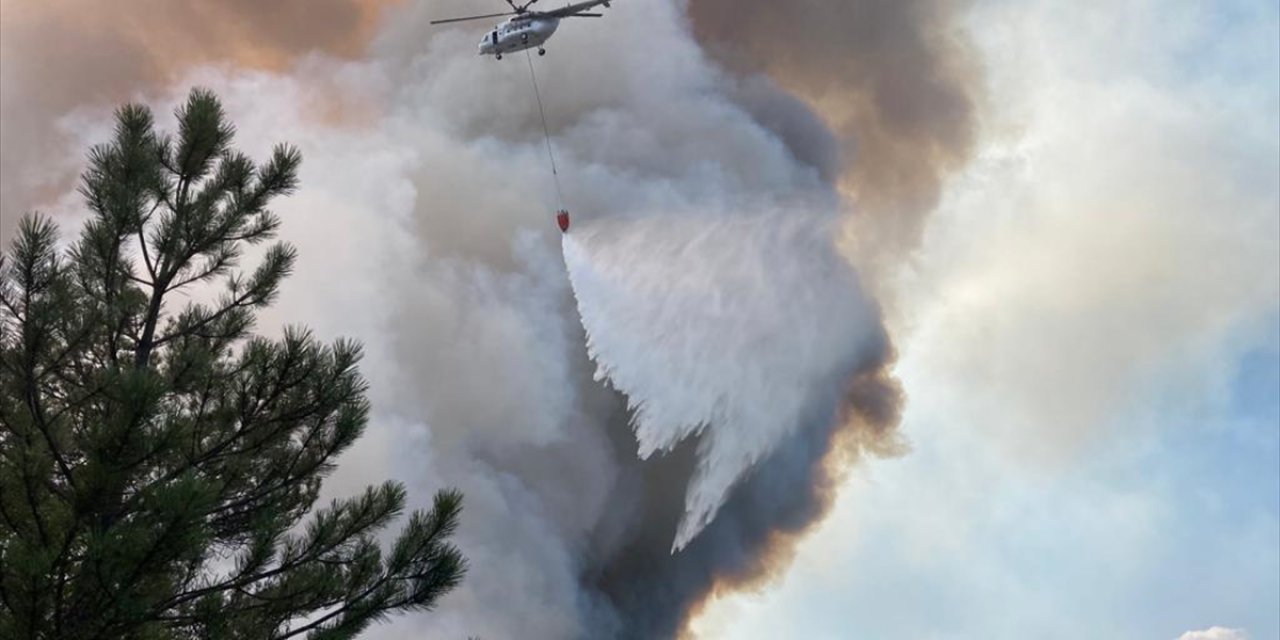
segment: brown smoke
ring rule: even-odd
[[[912,249],[919,240],[927,215],[936,207],[946,175],[965,164],[972,151],[977,123],[978,74],[967,44],[954,23],[963,3],[955,0],[691,0],[689,8],[695,35],[710,53],[727,66],[743,74],[762,73],[807,102],[839,137],[844,161],[840,187],[854,197],[859,214],[854,222],[859,256],[880,263]]]
[[[4,0],[0,7],[0,176],[0,242],[6,243],[22,212],[47,204],[50,198],[66,193],[78,170],[81,149],[72,149],[67,135],[57,127],[57,120],[79,106],[114,106],[147,91],[163,87],[190,66],[209,63],[228,64],[245,68],[282,69],[307,52],[320,50],[333,55],[356,56],[377,28],[381,9],[400,0],[212,0],[177,2],[170,0],[123,0],[115,3],[92,0]]]

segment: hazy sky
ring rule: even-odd
[[[679,0],[618,0],[603,21],[566,22],[544,64],[553,128],[582,218],[728,209],[769,199],[822,200],[832,158],[889,165],[861,167],[840,187],[862,189],[866,209],[893,208],[896,191],[879,183],[919,156],[938,161],[905,226],[877,251],[866,248],[868,226],[848,223],[850,261],[878,254],[867,286],[879,294],[907,402],[899,430],[909,450],[848,465],[829,516],[798,544],[790,567],[746,593],[717,594],[692,624],[699,638],[1280,640],[1280,10],[1271,0],[982,0],[907,3],[921,11],[946,11],[947,21],[921,20],[920,39],[967,43],[953,51],[972,82],[965,109],[916,104],[925,131],[963,132],[940,159],[876,128],[893,110],[839,103],[893,95],[912,80],[879,75],[871,89],[821,91],[851,57],[883,53],[854,46],[789,78],[786,64],[761,91],[801,132],[765,124],[716,56],[701,54]],[[304,321],[324,336],[353,335],[367,342],[377,418],[334,480],[335,491],[396,474],[421,502],[438,486],[461,483],[470,501],[464,536],[479,568],[428,627],[439,633],[552,637],[579,629],[581,552],[610,520],[614,457],[600,428],[619,403],[591,380],[550,214],[552,202],[522,59],[505,66],[474,56],[475,29],[427,30],[424,20],[471,10],[480,1],[283,3],[263,16],[249,3],[127,1],[66,14],[47,2],[0,0],[0,235],[8,236],[18,211],[39,206],[73,229],[80,207],[68,188],[84,145],[104,139],[113,102],[134,97],[167,109],[194,83],[223,94],[248,151],[260,157],[277,139],[299,143],[306,157],[302,191],[282,208],[286,237],[302,249],[299,271],[262,327]],[[410,618],[370,636],[409,639],[427,623]],[[510,584],[495,587],[485,567],[506,567]],[[789,89],[811,112],[784,101]]]

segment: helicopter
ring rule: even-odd
[[[506,0],[513,10],[507,12],[431,21],[436,25],[507,16],[513,16],[487,33],[479,44],[479,55],[494,55],[497,60],[501,60],[505,54],[518,52],[537,47],[539,56],[546,55],[544,44],[557,30],[561,19],[571,17],[603,17],[601,13],[590,13],[586,11],[598,6],[611,7],[611,0],[590,0],[568,5],[562,8],[546,11],[533,11],[528,8],[540,1],[530,0],[521,6],[513,0]]]

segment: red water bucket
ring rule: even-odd
[[[563,233],[567,233],[570,227],[570,213],[566,210],[562,210],[557,213],[557,222]]]

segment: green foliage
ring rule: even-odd
[[[369,414],[365,383],[357,371],[361,347],[347,340],[324,346],[303,329],[289,328],[278,342],[250,335],[256,311],[270,304],[295,263],[295,249],[281,242],[264,247],[260,264],[247,276],[237,270],[246,247],[272,242],[280,223],[266,205],[296,188],[300,154],[282,145],[262,167],[230,147],[234,131],[213,94],[195,90],[178,113],[177,140],[157,134],[151,112],[135,105],[119,109],[113,142],[91,149],[81,191],[92,214],[75,244],[61,251],[56,227],[46,218],[26,217],[0,270],[0,638],[349,638],[389,614],[427,608],[460,582],[466,563],[448,540],[457,525],[462,497],[452,490],[439,493],[431,511],[414,513],[387,553],[374,539],[406,508],[404,488],[390,482],[313,511],[322,479],[364,430]],[[213,301],[175,307],[175,293],[193,294]]]

